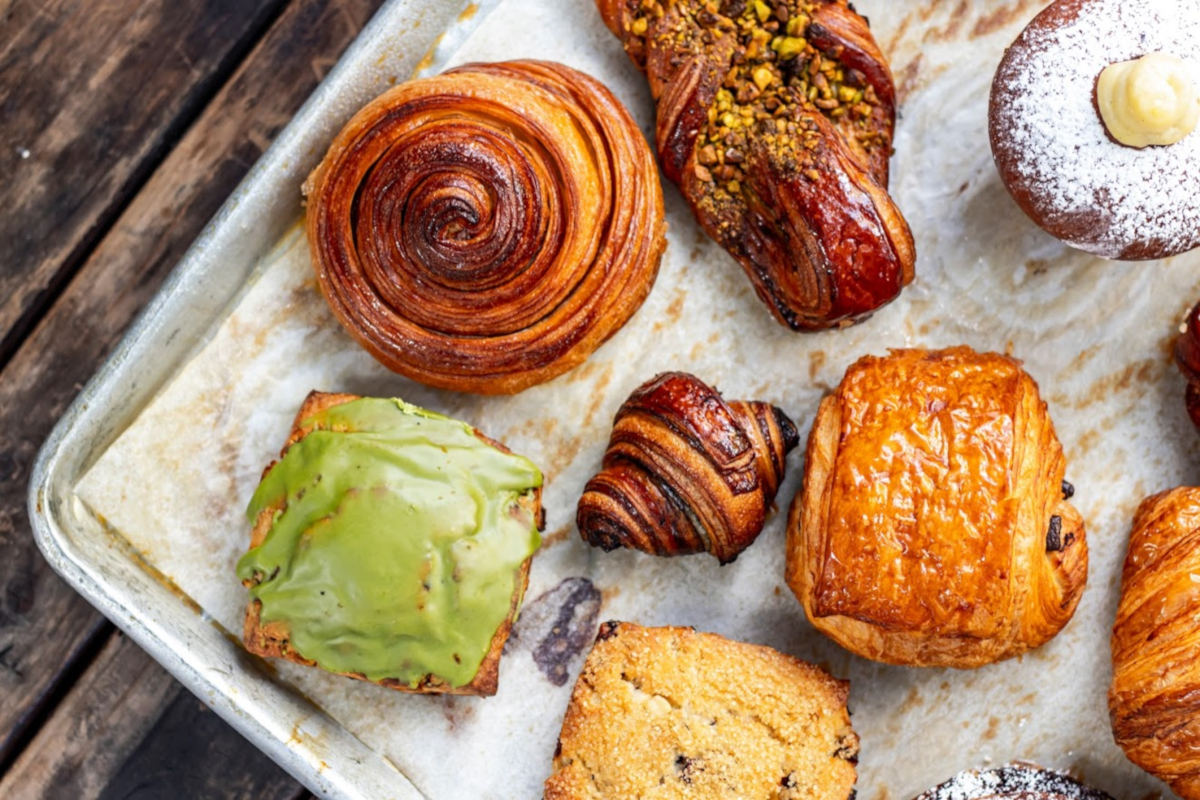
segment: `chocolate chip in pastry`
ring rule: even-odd
[[[665,242],[661,187],[651,151],[628,112],[604,85],[574,69],[550,62],[516,61],[463,66],[438,76],[400,84],[368,104],[348,122],[306,184],[308,238],[322,291],[342,325],[386,367],[430,386],[481,393],[514,393],[576,367],[629,320],[653,285]]]
[[[1197,620],[1200,616],[1200,488],[1180,487],[1145,498],[1136,511],[1122,575],[1121,594],[1111,640],[1113,677],[1108,699],[1114,739],[1134,763],[1166,782],[1183,800],[1200,800],[1200,667]]]
[[[1010,357],[958,347],[940,351],[898,350],[885,357],[864,357],[851,366],[837,389],[822,401],[808,440],[803,489],[793,501],[788,523],[787,580],[814,626],[863,657],[892,663],[921,666],[977,667],[1035,648],[1053,637],[1072,616],[1086,581],[1087,557],[1083,520],[1067,498],[1064,455],[1034,380]]]
[[[681,627],[642,627],[631,623],[605,622],[572,692],[554,757],[552,774],[545,784],[545,800],[628,800],[632,798],[738,798],[742,800],[847,800],[853,796],[859,745],[846,705],[850,686],[817,667],[764,646],[739,642]]]
[[[637,388],[618,410],[601,471],[588,482],[577,507],[577,525],[583,539],[607,550],[624,546],[660,556],[708,552],[724,563],[732,561],[760,534],[785,472],[787,455],[798,443],[798,434],[791,420],[778,408],[763,402],[725,401],[717,391],[691,374],[674,372],[659,375]]]
[[[657,104],[656,143],[665,174],[679,186],[703,229],[741,263],[761,299],[779,322],[796,330],[821,329],[859,321],[894,298],[913,278],[915,251],[910,229],[886,190],[895,119],[895,92],[889,68],[865,21],[845,0],[754,0],[716,3],[705,0],[596,0],[606,26],[620,38],[632,61],[645,73]]]

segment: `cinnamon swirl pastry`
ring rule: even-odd
[[[605,23],[622,41],[631,59],[645,73],[657,105],[657,147],[665,174],[680,186],[702,228],[738,260],[777,321],[796,330],[821,329],[859,321],[892,299],[912,280],[915,251],[910,229],[886,191],[895,117],[895,92],[890,70],[863,17],[840,0],[596,0]]]
[[[601,83],[571,68],[550,62],[514,61],[464,66],[435,77],[407,82],[388,91],[360,110],[336,137],[327,155],[306,182],[308,236],[321,289],[341,323],[377,359],[392,370],[434,387],[482,393],[514,393],[570,370],[619,329],[641,305],[653,284],[665,244],[662,197],[652,153],[627,111]]]
[[[577,507],[577,525],[583,539],[608,551],[623,546],[662,556],[709,552],[722,563],[732,562],[761,532],[785,472],[787,455],[800,440],[793,422],[779,409],[765,402],[725,401],[717,391],[689,373],[674,372],[661,374],[638,388],[618,409],[602,470],[589,481]]]

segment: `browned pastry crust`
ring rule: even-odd
[[[657,376],[636,389],[618,410],[601,471],[589,481],[578,504],[577,525],[583,539],[608,551],[623,546],[658,555],[677,555],[708,551],[724,564],[730,562],[760,534],[785,472],[787,455],[798,443],[798,434],[791,420],[778,408],[763,402],[725,401],[717,391],[693,375],[675,371]]]
[[[1113,676],[1108,699],[1115,740],[1132,762],[1168,783],[1174,792],[1186,800],[1200,800],[1200,661],[1197,657],[1197,619],[1200,615],[1200,488],[1180,487],[1146,498],[1137,509],[1122,575],[1122,590],[1111,641]]]
[[[813,624],[845,647],[867,658],[905,665],[975,667],[1015,655],[1050,640],[1072,616],[1087,578],[1087,552],[1082,518],[1069,502],[1063,453],[1035,383],[1014,358],[958,347],[940,351],[898,350],[885,357],[864,357],[850,367],[838,388],[822,401],[809,438],[803,488],[792,504],[788,526],[787,580]]]
[[[605,23],[623,42],[628,55],[646,75],[657,106],[656,134],[659,157],[666,175],[678,184],[704,230],[736,258],[777,321],[796,330],[820,329],[859,321],[892,299],[912,280],[915,252],[910,230],[886,190],[895,116],[895,93],[890,70],[863,17],[853,11],[846,0],[722,0],[596,0]]]
[[[321,289],[342,325],[385,366],[430,386],[482,393],[512,393],[548,380],[583,362],[593,350],[620,329],[640,306],[654,282],[666,240],[661,190],[652,153],[632,118],[606,87],[583,73],[553,62],[516,61],[463,66],[438,76],[400,84],[367,105],[348,122],[306,184],[308,238]]]
[[[527,587],[532,555],[519,566],[509,613],[492,638],[489,649],[472,681],[462,687],[453,687],[430,673],[413,686],[390,678],[374,682],[391,689],[409,693],[471,695],[490,696],[496,694],[500,658]],[[248,604],[244,621],[243,641],[247,651],[263,657],[281,658],[308,666],[317,666],[315,661],[304,658],[291,648],[287,621],[261,622],[260,617],[261,602],[255,599]],[[281,459],[291,446],[316,429],[302,427],[302,421],[323,410],[359,399],[358,395],[312,391],[307,397],[297,413],[289,436],[280,454]],[[251,532],[250,548],[257,547],[267,536],[278,508],[268,507],[260,513]],[[541,505],[541,488],[520,497],[518,502],[529,509],[541,528],[545,515]],[[511,452],[503,445],[477,432],[475,434],[489,445],[505,452]],[[368,681],[362,673],[336,673],[352,678]],[[264,476],[275,465],[273,461],[264,471]],[[251,581],[243,581],[249,587]]]
[[[603,624],[573,691],[554,758],[554,772],[545,784],[545,800],[608,800],[736,797],[745,800],[845,800],[853,795],[859,743],[846,708],[849,683],[833,679],[824,670],[767,647],[743,643],[681,627],[647,628],[628,623],[608,622]]]

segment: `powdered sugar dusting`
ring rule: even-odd
[[[945,783],[920,795],[916,800],[988,800],[1006,798],[1013,800],[1113,800],[1107,794],[1090,788],[1061,773],[1045,770],[1029,765],[1013,764],[1001,768],[982,771],[971,770],[960,773]]]
[[[1019,39],[997,76],[996,96],[1005,98],[997,109],[997,120],[1013,139],[1016,171],[1028,184],[1034,209],[1052,232],[1083,227],[1082,235],[1067,243],[1100,255],[1117,258],[1139,243],[1151,243],[1153,250],[1179,253],[1200,245],[1200,129],[1173,146],[1138,149],[1122,146],[1109,139],[1094,104],[1094,86],[1099,73],[1110,64],[1161,51],[1183,58],[1200,80],[1194,44],[1200,34],[1200,3],[1180,0],[1064,0],[1079,9],[1076,17],[1057,28],[1034,22]]]

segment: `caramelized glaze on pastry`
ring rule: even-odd
[[[708,551],[724,564],[731,561],[760,534],[784,475],[787,455],[799,442],[793,422],[778,408],[763,402],[725,401],[717,391],[689,373],[674,372],[659,375],[634,391],[617,412],[602,471],[589,481],[578,504],[577,524],[583,539],[608,551],[623,546],[658,555],[677,555]]]
[[[794,329],[819,329],[858,321],[893,299],[912,280],[915,252],[910,230],[886,190],[895,118],[895,93],[890,70],[863,17],[842,0],[713,3],[702,0],[596,0],[605,23],[621,39],[630,58],[645,73],[657,105],[657,147],[665,174],[679,186],[703,229],[738,260],[776,320]]]
[[[665,244],[661,189],[652,153],[628,112],[601,83],[575,70],[551,62],[518,61],[470,65],[395,87],[367,105],[346,125],[306,184],[308,236],[321,289],[342,325],[388,368],[434,387],[483,393],[513,393],[556,376],[579,364],[629,319],[650,291]]]
[[[1122,576],[1121,595],[1111,641],[1113,676],[1108,698],[1114,737],[1131,761],[1169,784],[1174,792],[1186,800],[1200,800],[1200,662],[1198,658],[1196,618],[1200,618],[1200,488],[1181,487],[1149,497],[1137,508]]]
[[[1013,358],[959,347],[939,351],[901,350],[884,357],[864,357],[850,367],[839,387],[822,401],[808,441],[804,484],[789,515],[787,579],[814,625],[852,651],[875,660],[908,665],[974,667],[1015,655],[1050,640],[1072,616],[1086,580],[1087,554],[1082,518],[1068,502],[1063,452],[1035,383]]]

